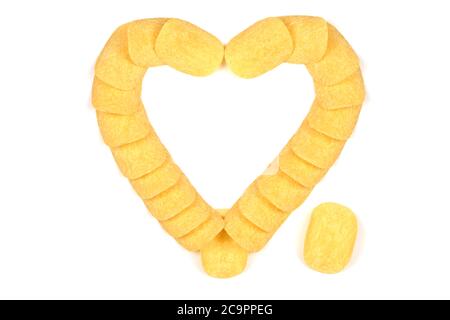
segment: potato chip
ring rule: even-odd
[[[134,189],[143,200],[150,199],[156,196],[172,187],[181,179],[182,173],[178,166],[173,162],[171,158],[168,158],[163,165],[148,174],[136,179],[130,181]]]
[[[188,234],[182,237],[177,239],[178,243],[186,249],[190,251],[196,252],[201,250],[209,243],[223,230],[224,224],[224,219],[217,213],[213,213],[208,220]]]
[[[289,143],[290,147],[297,156],[319,168],[326,169],[331,167],[340,154],[345,143],[345,141],[336,140],[321,133],[311,128],[307,122],[305,121]]]
[[[106,44],[97,61],[95,68],[95,75],[104,82],[115,88],[123,90],[132,90],[140,86],[147,69],[133,64],[128,55],[128,23],[118,28],[113,34]]]
[[[238,202],[239,210],[244,217],[261,229],[267,232],[271,232],[280,226],[287,217],[287,213],[280,210],[260,194],[255,184],[252,184],[245,192],[239,200]]]
[[[143,107],[137,112],[130,115],[120,115],[101,112],[97,110],[97,117],[98,123],[104,142],[111,147],[116,147],[143,139],[144,138],[151,133],[152,129],[148,121],[144,108]]]
[[[328,86],[337,84],[354,74],[359,68],[359,60],[352,48],[345,39],[332,25],[328,24],[329,28],[328,33],[328,46],[324,57],[318,62],[307,64],[306,66],[315,81],[321,85],[326,85]]]
[[[129,115],[138,112],[142,108],[141,95],[141,86],[136,87],[134,90],[126,91],[117,89],[108,85],[96,77],[94,79],[92,91],[92,104],[95,108],[98,111],[115,114]]]
[[[164,64],[155,52],[155,43],[162,27],[167,20],[168,19],[156,19],[147,19],[135,21],[129,24],[128,31],[128,52],[131,59],[136,65],[146,68],[154,66],[158,66]]]
[[[296,181],[307,188],[311,188],[315,186],[323,177],[327,171],[326,169],[319,168],[304,160],[297,156],[288,145],[284,148],[280,154],[279,159],[279,170],[287,175],[292,179]]]
[[[364,82],[360,70],[359,70],[344,81],[332,86],[325,86],[318,83],[315,84],[316,100],[322,108],[329,109],[337,109],[362,105],[365,98],[365,93]]]
[[[222,64],[224,48],[222,43],[214,36],[194,25],[188,22],[177,19],[169,19],[162,28],[156,41],[155,48],[156,53],[163,62],[177,70],[186,73],[197,76],[205,76],[210,74],[217,70]]]
[[[174,238],[178,238],[182,237],[186,235],[198,227],[211,217],[213,210],[198,194],[195,202],[190,206],[171,219],[160,222],[162,227]]]
[[[152,133],[143,139],[135,142],[111,149],[114,157],[123,175],[130,179],[137,179],[151,172],[161,166],[165,162],[168,157],[168,153],[160,141],[156,134]]]
[[[310,222],[305,241],[304,250],[304,259],[306,264],[311,268],[322,273],[333,274],[342,271],[348,264],[351,258],[358,230],[358,225],[356,217],[350,209],[335,203],[323,203],[314,210]]]
[[[223,231],[218,235],[201,251],[202,264],[206,273],[213,277],[220,278],[229,278],[237,275],[243,272],[247,264],[248,254],[245,250],[238,246],[236,242],[224,231]]]
[[[356,125],[361,109],[361,105],[352,107],[332,110],[322,108],[316,99],[307,117],[307,120],[310,127],[317,131],[337,140],[347,140],[351,135]]]
[[[239,210],[239,209],[236,205],[226,213],[225,220],[225,229],[232,239],[237,242],[238,245],[249,252],[255,252],[261,250],[270,239],[274,233],[269,233],[259,228],[244,217]]]
[[[293,50],[293,44],[291,36],[286,26],[280,18],[268,18],[258,22],[239,34],[228,43],[225,48],[225,58],[227,65],[233,73],[244,78],[253,78],[265,73],[273,69],[282,63],[288,60]]]
[[[286,25],[291,35],[294,45],[294,49],[291,56],[287,62],[298,64],[306,64],[319,61],[324,55],[327,49],[328,43],[328,23],[323,19],[318,17],[302,16],[286,16],[288,17],[280,17]]]
[[[150,199],[143,199],[149,211],[154,217],[160,221],[164,221],[174,217],[193,204],[196,199],[196,192],[194,188],[185,176],[183,175],[176,184],[167,190]]]
[[[274,175],[264,175],[259,177],[256,181],[256,185],[260,193],[265,199],[276,207],[285,212],[291,212],[303,203],[306,198],[310,194],[311,190],[303,186],[282,172],[280,171]]]

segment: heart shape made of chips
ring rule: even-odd
[[[98,124],[105,143],[109,146],[122,173],[128,179],[151,213],[168,233],[189,251],[200,251],[205,271],[212,276],[224,278],[240,274],[246,266],[248,254],[261,250],[292,211],[299,207],[337,159],[357,123],[365,93],[358,57],[341,34],[322,18],[305,16],[268,17],[256,23],[224,45],[214,36],[186,21],[162,18],[139,20],[120,26],[107,42],[96,63],[92,97],[92,102],[97,112]],[[205,201],[172,159],[150,124],[141,100],[141,84],[147,68],[166,65],[194,76],[208,76],[224,63],[232,72],[243,78],[254,78],[273,69],[282,63],[305,64],[314,81],[316,96],[310,111],[298,130],[282,150],[269,170],[257,177],[231,209],[224,211],[214,209]]]

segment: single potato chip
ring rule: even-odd
[[[195,189],[184,175],[182,175],[178,182],[172,187],[153,198],[144,200],[145,203],[150,213],[159,221],[164,221],[173,218],[194,203],[197,193]]]
[[[152,129],[146,115],[144,108],[142,107],[139,111],[131,115],[120,115],[101,112],[97,110],[97,120],[104,142],[111,147],[116,147],[137,141],[142,139],[151,133]]]
[[[287,62],[298,64],[306,64],[319,61],[324,55],[327,49],[328,43],[328,25],[326,21],[320,17],[300,16],[286,16],[288,17],[280,17],[286,25],[293,39],[294,47],[292,54]]]
[[[332,25],[328,24],[328,46],[324,57],[320,61],[305,65],[316,83],[328,86],[338,84],[356,72],[359,68],[359,60],[352,48],[345,39]]]
[[[190,251],[196,252],[201,250],[209,243],[223,230],[224,224],[224,220],[219,213],[213,213],[208,220],[188,234],[178,239],[177,238],[178,243],[186,249]]]
[[[205,222],[211,217],[213,210],[198,194],[195,202],[190,206],[171,219],[163,221],[160,221],[161,226],[174,238],[178,238],[182,237],[186,235],[198,227]]]
[[[111,86],[121,90],[132,90],[140,86],[147,69],[133,64],[129,57],[128,50],[128,29],[129,23],[118,28],[113,34],[106,44],[97,61],[95,68],[95,76]]]
[[[311,128],[306,120],[291,140],[289,144],[294,153],[299,157],[319,168],[326,169],[331,167],[340,154],[344,146],[345,142],[331,138]]]
[[[226,213],[225,220],[225,229],[232,239],[237,242],[238,245],[249,252],[256,252],[262,249],[265,245],[270,239],[274,233],[269,233],[259,228],[244,217],[239,210],[238,206],[235,206]]]
[[[141,95],[141,85],[132,90],[128,91],[120,90],[110,86],[96,77],[94,77],[92,92],[92,104],[96,110],[107,113],[127,115],[133,114],[137,112],[142,108]]]
[[[286,174],[292,179],[296,181],[307,188],[312,188],[323,178],[327,171],[326,169],[322,169],[315,166],[302,159],[296,155],[288,144],[281,152],[279,158],[279,170]]]
[[[270,203],[284,212],[290,213],[303,203],[310,193],[311,189],[306,188],[282,172],[280,171],[274,175],[261,175],[256,181],[256,185],[261,195]]]
[[[265,73],[273,69],[282,63],[288,60],[292,53],[293,49],[293,44],[291,36],[286,26],[280,18],[267,18],[256,23],[232,39],[225,48],[225,58],[227,65],[233,73],[244,78],[253,78]]]
[[[157,55],[164,63],[179,71],[196,76],[205,76],[211,74],[221,66],[223,59],[224,48],[222,43],[214,36],[194,25],[188,22],[177,19],[169,19],[162,28],[156,40],[155,49]]]
[[[130,179],[137,179],[153,171],[161,166],[165,162],[168,157],[168,154],[165,148],[161,143],[158,137],[153,132],[145,138],[141,140],[128,144],[119,147],[111,148],[114,157],[123,175]]]
[[[136,179],[130,181],[135,191],[136,191],[142,200],[151,199],[172,187],[181,179],[182,173],[178,166],[175,164],[171,158],[168,158],[163,165],[148,174]]]
[[[360,69],[344,81],[332,86],[325,86],[315,82],[316,100],[322,108],[329,109],[337,109],[362,105],[365,98],[365,91],[363,78]]]
[[[163,63],[155,52],[155,43],[160,31],[167,19],[163,18],[158,18],[154,19],[147,19],[135,21],[129,24],[128,31],[128,49],[129,55],[134,64],[145,68],[162,65]]]
[[[277,229],[287,217],[287,213],[280,210],[271,203],[260,194],[255,184],[252,184],[245,192],[239,200],[238,202],[239,210],[244,217],[261,229],[267,232],[271,232]]]
[[[220,278],[229,278],[237,275],[243,272],[247,264],[248,254],[245,250],[238,246],[234,240],[224,231],[223,231],[215,237],[201,252],[201,258],[203,267],[206,273],[213,277]]]
[[[304,259],[306,264],[311,268],[322,273],[333,274],[342,271],[348,264],[351,258],[358,230],[358,225],[356,217],[350,209],[335,203],[323,203],[314,210],[310,222],[305,241],[304,250]]]
[[[309,126],[315,130],[337,140],[347,140],[351,135],[356,125],[361,109],[361,105],[352,107],[332,110],[330,109],[324,109],[316,100],[313,105],[306,119],[307,119]]]

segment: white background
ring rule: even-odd
[[[450,167],[449,38],[450,23],[446,1],[261,1],[84,1],[31,1],[1,1],[0,9],[0,298],[218,298],[280,299],[321,298],[450,298],[450,214],[449,195]],[[119,172],[108,149],[101,140],[89,98],[95,60],[108,37],[118,25],[135,19],[151,17],[176,17],[188,20],[216,35],[225,43],[244,28],[262,18],[279,15],[319,15],[333,23],[346,37],[361,57],[368,95],[357,129],[337,163],[305,203],[284,224],[264,250],[252,256],[247,270],[240,276],[227,280],[212,279],[202,272],[198,256],[182,249],[159,226]],[[143,97],[152,122],[175,159],[205,198],[216,208],[228,208],[275,156],[303,119],[313,98],[312,81],[303,66],[285,65],[255,80],[240,80],[225,70],[200,80],[163,67],[149,71],[145,80]],[[323,201],[336,201],[351,207],[358,216],[362,229],[353,261],[343,273],[331,276],[319,274],[307,268],[301,260],[302,240],[311,210]]]

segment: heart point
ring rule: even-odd
[[[248,252],[240,247],[224,230],[219,235],[204,248],[201,252],[202,265],[206,273],[211,276],[217,278],[229,278],[237,275],[243,272],[247,264],[248,256]]]

